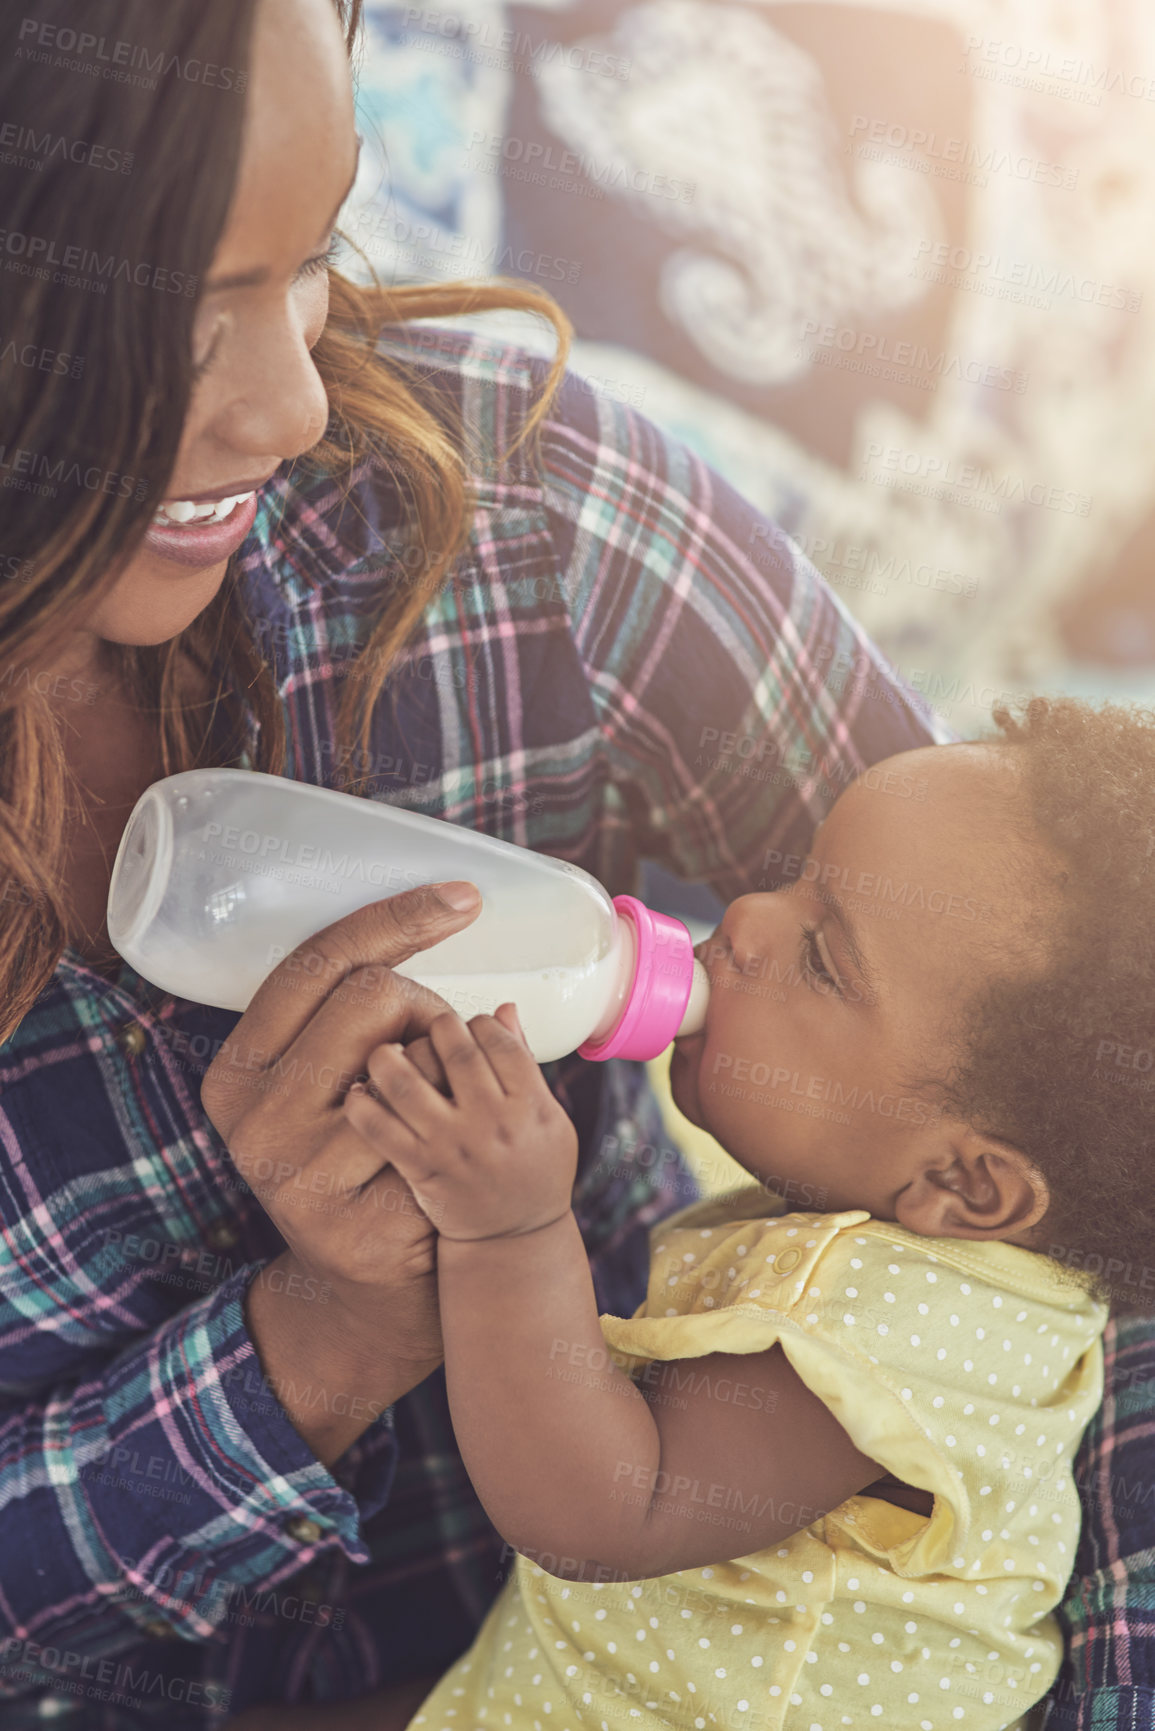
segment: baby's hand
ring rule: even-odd
[[[404,1048],[406,1057],[434,1087],[438,1092],[447,1097],[451,1097],[451,1092],[443,1065],[428,1035],[422,1035],[416,1039],[406,1042]]]
[[[449,1096],[441,1095],[400,1044],[386,1043],[370,1052],[367,1066],[374,1094],[358,1086],[349,1090],[344,1109],[351,1124],[407,1180],[420,1206],[444,1237],[461,1241],[522,1235],[561,1218],[569,1211],[579,1149],[575,1127],[548,1087],[525,1042],[512,1004],[500,1006],[497,1016],[475,1015],[467,1025],[451,1010],[433,1019],[427,1036],[446,1077]]]

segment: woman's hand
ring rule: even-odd
[[[442,1357],[436,1298],[434,1231],[400,1173],[352,1127],[343,1110],[346,1092],[382,1040],[420,1039],[445,1000],[392,971],[393,966],[469,924],[482,904],[455,911],[428,885],[358,909],[302,943],[265,980],[203,1078],[202,1102],[237,1166],[290,1247],[249,1288],[248,1321],[273,1390],[318,1457],[331,1462],[382,1409],[430,1373]],[[410,1067],[437,1077],[432,1048]]]
[[[428,1039],[444,1070],[449,1096],[438,1092],[399,1042],[380,1043],[367,1056],[372,1091],[357,1086],[345,1097],[344,1114],[379,1159],[386,1160],[408,1180],[418,1204],[443,1237],[463,1241],[522,1235],[558,1220],[569,1213],[579,1144],[572,1122],[550,1090],[525,1041],[513,1003],[500,1006],[497,1017],[478,1015],[467,1025],[450,1009],[431,1018]]]

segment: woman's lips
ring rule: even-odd
[[[146,542],[150,550],[159,557],[187,567],[204,568],[218,564],[228,559],[240,546],[253,527],[259,503],[259,493],[254,493],[250,499],[238,505],[228,517],[218,523],[160,526],[154,521],[147,532]]]

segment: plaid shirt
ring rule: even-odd
[[[282,1245],[199,1106],[199,1079],[238,1017],[163,994],[126,965],[108,982],[70,951],[0,1057],[0,1725],[14,1731],[61,1717],[81,1731],[210,1727],[257,1701],[341,1700],[446,1664],[466,1647],[499,1585],[503,1549],[471,1490],[455,1446],[440,1372],[379,1418],[329,1471],[314,1458],[265,1384],[241,1306],[252,1276]],[[373,794],[578,863],[615,893],[637,890],[643,858],[729,898],[779,882],[846,781],[875,760],[947,736],[896,679],[796,548],[685,447],[570,375],[544,429],[540,475],[522,449],[498,478],[482,451],[508,447],[545,378],[545,363],[506,343],[417,325],[384,332],[381,352],[413,365],[463,420],[478,486],[470,540],[391,675],[373,716]],[[405,575],[402,506],[383,466],[364,461],[351,493],[305,467],[268,485],[239,563],[245,599],[273,665],[290,741],[287,775],[309,784],[335,784],[334,703],[389,589]],[[648,1226],[694,1196],[639,1063],[587,1064],[574,1055],[545,1068],[580,1132],[576,1202],[602,1311],[630,1315],[644,1292]],[[251,766],[256,724],[250,712],[243,763]]]
[[[1063,1667],[1049,1695],[1045,1731],[1148,1731],[1155,1723],[1155,1327],[1150,1319],[1130,1316],[1113,1319],[1104,1332],[1104,1400],[1084,1435],[1074,1468],[1083,1509],[1083,1526],[1073,1574],[1058,1612],[1067,1644]]]

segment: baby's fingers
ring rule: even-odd
[[[506,1094],[526,1095],[549,1090],[540,1066],[533,1056],[513,1003],[507,1002],[499,1006],[494,1016],[478,1015],[471,1020],[469,1028]]]
[[[451,1097],[451,1092],[443,1064],[428,1035],[422,1035],[405,1046],[405,1056],[437,1091],[445,1097]]]
[[[528,1050],[529,1044],[521,1024],[516,1005],[512,1000],[498,1005],[494,1013],[494,1019],[521,1041]]]
[[[386,1043],[376,1046],[367,1057],[367,1069],[373,1091],[391,1115],[403,1125],[420,1141],[435,1137],[444,1124],[445,1103],[417,1064],[412,1061],[406,1048],[399,1043]]]
[[[348,1090],[343,1109],[350,1124],[382,1158],[392,1165],[409,1186],[422,1210],[435,1226],[439,1225],[443,1205],[424,1193],[424,1187],[438,1175],[435,1150],[416,1136],[391,1110],[377,1102],[364,1083],[356,1082]]]

